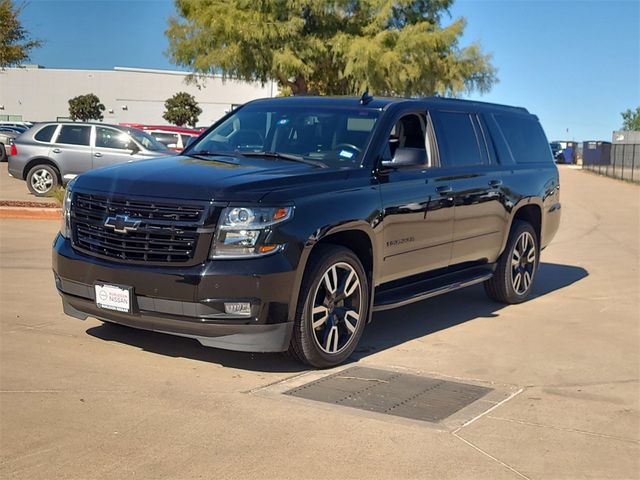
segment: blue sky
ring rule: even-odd
[[[579,0],[456,0],[451,13],[453,18],[464,16],[468,21],[462,45],[479,40],[485,52],[493,53],[493,61],[498,70],[499,83],[487,95],[472,94],[466,97],[486,101],[524,106],[539,116],[550,139],[611,140],[611,131],[621,127],[620,112],[640,105],[640,0]],[[29,0],[22,14],[23,25],[36,37],[47,43],[33,53],[31,61],[50,68],[85,68],[108,69],[119,66],[166,69],[176,69],[164,54],[168,44],[164,34],[168,17],[174,12],[171,0]]]

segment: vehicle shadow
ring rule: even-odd
[[[495,317],[504,305],[493,302],[485,295],[483,287],[479,285],[389,311],[374,314],[373,322],[367,326],[359,346],[348,361],[355,362],[372,354],[465,322],[478,319]],[[105,323],[86,330],[89,335],[104,340],[127,344],[151,352],[167,356],[180,357],[246,370],[272,372],[303,372],[308,368],[282,354],[260,354],[228,351],[201,346],[196,340],[121,326],[116,324]],[[538,272],[534,287],[533,299],[566,287],[586,277],[588,273],[585,269],[573,266],[543,263]]]
[[[183,337],[132,328],[112,323],[106,323],[87,329],[85,333],[100,339],[129,345],[150,352],[166,356],[179,357],[205,362],[248,371],[279,372],[289,372],[294,373],[306,371],[307,367],[280,353],[251,353],[230,351],[202,346],[197,340]]]
[[[497,317],[499,311],[506,306],[488,298],[482,285],[476,285],[462,290],[405,306],[398,309],[375,313],[372,321],[365,330],[359,346],[351,357],[352,361],[357,361],[371,354],[394,347],[408,341],[428,335],[469,321]],[[541,263],[536,276],[532,297],[529,302],[554,291],[564,288],[588,276],[588,271],[580,267],[548,263]]]

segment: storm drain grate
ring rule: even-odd
[[[402,417],[430,422],[439,422],[481,398],[493,389],[484,387],[396,372],[363,367],[352,367],[337,373],[295,388],[284,393],[292,396]]]

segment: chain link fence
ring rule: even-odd
[[[640,183],[640,143],[612,143],[609,159],[603,157],[602,162],[595,164],[583,164],[581,168],[611,177]]]

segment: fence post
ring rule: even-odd
[[[624,158],[624,167],[626,171],[628,166],[627,163],[626,158]]]
[[[598,172],[601,176],[602,173],[602,170],[603,162],[601,158],[600,161],[598,163]],[[610,163],[611,159],[611,157],[609,160]]]
[[[616,157],[613,157],[613,170],[611,170],[611,177],[614,178],[616,177],[616,160],[617,154]],[[624,145],[622,145],[622,150],[624,153]]]
[[[632,156],[631,173],[631,181],[635,181],[634,172],[635,163],[636,159],[636,144],[634,142],[633,146],[633,150],[632,152],[633,158]]]
[[[600,160],[597,162],[598,172],[599,175],[601,172],[602,159],[598,159]],[[584,164],[584,142],[583,144],[583,166]],[[595,171],[595,166],[593,166],[593,171]]]

